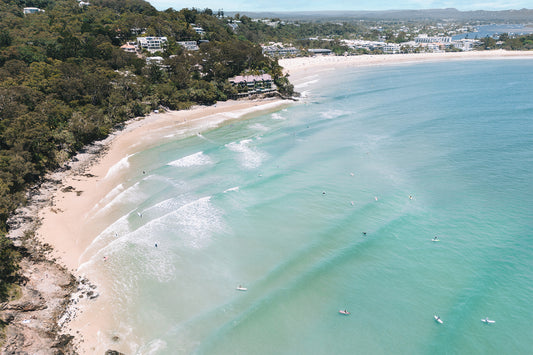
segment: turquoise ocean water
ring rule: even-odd
[[[96,261],[108,254],[108,263],[88,263],[111,280],[104,291],[112,295],[118,334],[137,354],[527,354],[533,350],[533,60],[499,60],[427,63],[332,70],[309,76],[307,82],[296,88],[306,93],[303,103],[262,116],[236,122],[184,139],[168,142],[129,157],[122,184],[109,195],[102,210],[109,224],[86,253]],[[485,317],[495,320],[494,325],[480,322]],[[352,312],[348,317],[338,313],[340,309]],[[434,322],[435,313],[440,316],[444,324]],[[234,289],[241,284],[247,292]]]

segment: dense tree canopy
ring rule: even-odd
[[[196,103],[209,104],[225,99],[237,91],[227,82],[229,77],[244,73],[270,73],[276,78],[281,77],[281,69],[277,62],[263,56],[260,46],[234,34],[225,21],[213,15],[211,10],[184,9],[179,11],[172,9],[159,12],[144,0],[91,0],[89,6],[80,6],[77,0],[0,0],[0,285],[12,276],[15,258],[4,235],[7,231],[6,221],[10,213],[24,201],[23,195],[28,186],[37,182],[46,171],[57,167],[85,144],[104,137],[117,125],[131,118],[143,115],[160,106],[175,109],[186,108]],[[140,31],[149,36],[167,36],[169,45],[158,54],[165,58],[162,64],[148,64],[143,56],[124,52],[119,46],[136,39]],[[175,42],[203,40],[198,51],[187,51]],[[37,7],[46,11],[23,15],[23,7]],[[203,27],[205,34],[199,34],[193,28],[192,24]]]

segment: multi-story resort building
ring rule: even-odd
[[[452,37],[431,37],[426,34],[421,34],[415,38],[415,42],[418,43],[441,43],[445,45],[450,45],[452,42]]]
[[[272,44],[274,45],[262,46],[263,55],[264,54],[273,57],[279,57],[296,56],[300,54],[300,50],[294,47],[284,47],[283,45],[279,44]]]
[[[254,94],[267,93],[275,91],[275,86],[272,79],[271,75],[267,74],[263,74],[261,75],[251,75],[237,76],[229,79],[229,82],[234,86],[236,86],[239,92],[238,97],[248,96]]]

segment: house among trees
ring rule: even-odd
[[[198,45],[196,41],[179,41],[176,43],[184,48],[184,49],[192,51],[196,51],[200,49],[199,48]]]
[[[145,49],[150,52],[152,53],[163,50],[165,45],[168,43],[167,37],[137,37],[137,41],[141,49]]]
[[[201,27],[194,25],[196,24],[191,24],[193,30],[198,34],[202,36],[205,35],[205,30]]]
[[[136,46],[134,42],[129,42],[119,47],[126,52],[131,53],[137,53],[137,51],[138,47]]]
[[[46,11],[35,7],[26,7],[24,8],[23,9],[23,13],[26,14],[30,14],[42,12],[44,12]]]

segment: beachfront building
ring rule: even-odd
[[[271,75],[267,74],[263,74],[261,75],[253,75],[237,76],[229,79],[229,81],[232,85],[237,87],[239,94],[238,96],[247,96],[253,94],[266,93],[275,91],[275,86],[272,79]]]
[[[382,49],[383,47],[383,52],[387,54],[397,54],[401,52],[401,44],[397,43],[384,43]]]
[[[333,52],[329,49],[326,49],[319,48],[315,49],[308,49],[308,52],[312,55],[314,56],[319,55],[329,55]]]
[[[433,36],[431,37],[426,34],[421,34],[415,38],[415,42],[418,43],[441,43],[445,45],[450,45],[452,42],[452,37],[435,37]]]
[[[279,43],[271,43],[268,45],[262,45],[262,50],[263,54],[264,54],[271,57],[287,57],[296,56],[300,54],[300,50],[292,46],[286,48],[283,44]]]
[[[164,50],[164,48],[168,42],[167,37],[137,37],[137,42],[141,49],[145,49],[151,53]]]
[[[460,49],[463,51],[470,51],[474,49],[481,41],[473,39],[462,39],[460,40],[456,40],[452,41],[452,44],[455,48]]]
[[[26,7],[24,8],[23,9],[23,13],[26,14],[32,14],[41,12],[45,12],[46,11],[35,7]]]
[[[360,49],[365,50],[370,52],[374,51],[379,50],[383,51],[383,47],[384,47],[386,43],[382,41],[378,41],[358,40],[341,40],[342,43],[349,47],[353,49]]]

